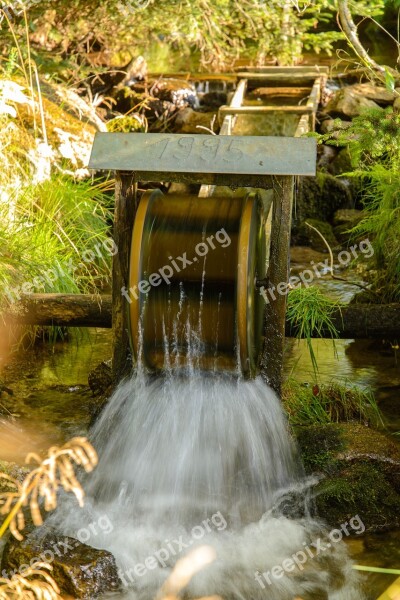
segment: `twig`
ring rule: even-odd
[[[368,287],[362,284],[356,282],[350,281],[347,279],[334,274],[334,259],[332,250],[329,244],[326,239],[320,231],[315,227],[307,222],[305,223],[308,227],[312,229],[320,236],[327,248],[329,252],[330,258],[330,273],[332,278],[336,280],[342,281],[360,288],[370,293],[380,300],[379,295]]]

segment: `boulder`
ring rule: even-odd
[[[111,363],[111,361],[103,361],[93,369],[93,370],[89,372],[88,379],[88,383],[93,395],[99,395],[105,392],[109,389],[113,382]]]
[[[358,116],[368,109],[375,108],[379,108],[379,105],[375,102],[354,91],[351,86],[339,90],[326,106],[325,111],[328,114],[333,117],[348,117],[352,118]]]
[[[106,593],[115,591],[120,588],[120,582],[114,557],[108,551],[95,549],[80,542],[76,539],[58,534],[50,527],[44,525],[36,529],[32,529],[25,539],[19,542],[11,536],[5,545],[1,565],[3,576],[11,577],[14,572],[22,573],[30,563],[45,561],[50,563],[53,568],[51,574],[59,586],[62,593],[70,595],[75,598],[93,599],[101,596]]]
[[[362,210],[354,209],[341,209],[336,211],[333,218],[333,225],[336,226],[347,225],[345,226],[351,227],[355,225],[361,221],[365,215]]]
[[[294,216],[294,226],[296,227],[306,219],[311,218],[331,221],[335,212],[342,208],[353,208],[353,199],[348,185],[344,182],[327,173],[318,173],[316,177],[310,177],[300,178],[299,187]]]
[[[314,491],[319,515],[325,519],[332,527],[336,527],[358,514],[367,531],[374,532],[400,526],[400,445],[383,434],[360,423],[336,423],[327,425],[319,425],[296,428],[296,435],[307,474],[318,474],[321,478]]]
[[[317,145],[317,169],[324,171],[330,170],[329,168],[330,164],[334,161],[339,151],[334,146],[322,144]]]
[[[182,109],[178,112],[175,121],[175,128],[178,133],[207,133],[197,127],[200,126],[210,129],[215,113],[211,112],[198,112],[189,107]]]
[[[331,248],[335,248],[338,244],[330,224],[316,219],[308,219],[305,222],[301,223],[293,237],[296,245],[305,246],[309,246],[313,249],[320,252],[329,252],[326,245],[319,234],[313,229],[306,224],[308,223],[317,229],[325,238]]]
[[[336,177],[345,173],[351,172],[353,169],[350,153],[348,148],[342,148],[336,155],[333,159],[329,164],[327,169],[330,174]]]
[[[355,242],[359,241],[355,234],[349,232],[353,228],[364,218],[365,214],[363,211],[356,209],[341,209],[334,214],[334,226],[333,231],[336,238],[341,244],[345,244],[349,242]],[[363,239],[366,235],[360,235],[359,240]]]
[[[400,97],[397,97],[394,102],[393,107],[394,111],[399,112],[400,112]]]
[[[376,86],[371,83],[367,82],[368,83],[358,83],[351,86],[348,88],[354,93],[360,95],[379,104],[385,105],[389,105],[393,103],[396,96],[395,92],[391,91],[386,88],[382,86]]]

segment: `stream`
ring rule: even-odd
[[[25,447],[18,448],[13,459],[22,464],[24,455],[29,449],[43,450],[55,443],[63,443],[75,435],[86,435],[90,424],[97,409],[97,403],[87,385],[88,373],[102,361],[109,359],[111,350],[111,330],[88,329],[84,331],[74,330],[69,341],[39,346],[18,354],[1,365],[3,382],[13,390],[12,411],[28,433]],[[313,344],[318,360],[320,382],[343,380],[362,386],[370,386],[375,393],[387,427],[387,431],[394,433],[400,430],[400,416],[397,406],[400,383],[400,370],[395,356],[372,340],[336,340],[336,357],[330,340],[314,340]],[[396,565],[400,556],[400,532],[388,532],[381,534],[370,534],[351,538],[346,541],[351,556],[358,563],[390,568]],[[289,339],[286,345],[285,376],[291,376],[306,384],[311,380],[312,368],[305,342]],[[393,576],[361,573],[367,599],[374,600],[394,580]],[[319,283],[329,295],[348,301],[354,293],[354,285],[322,278]],[[12,402],[3,392],[1,402],[3,412]]]

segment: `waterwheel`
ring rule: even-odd
[[[144,192],[139,204],[133,230],[129,275],[130,329],[132,347],[136,358],[150,370],[174,368],[198,368],[206,370],[236,370],[249,378],[255,374],[262,340],[263,300],[257,288],[257,280],[266,277],[268,238],[263,192],[234,193],[202,199],[192,195],[164,194],[159,190]]]

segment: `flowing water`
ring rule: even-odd
[[[140,372],[120,385],[95,427],[92,438],[100,454],[100,464],[86,486],[90,498],[82,513],[64,508],[57,516],[57,521],[63,520],[65,532],[79,537],[79,529],[106,518],[109,526],[90,538],[90,545],[110,550],[116,558],[121,578],[129,598],[143,600],[154,597],[177,560],[198,546],[208,545],[216,550],[216,559],[193,577],[186,591],[188,597],[220,595],[225,598],[312,599],[361,599],[344,545],[327,541],[327,532],[323,524],[311,516],[307,490],[312,481],[306,481],[277,396],[260,378],[248,382],[231,375],[204,375],[199,372],[188,378],[173,373],[161,378],[152,378]],[[268,572],[295,556],[300,563],[274,580]],[[323,540],[324,551],[318,552],[317,539]]]
[[[201,285],[197,322],[187,324],[186,367],[173,367],[182,363],[170,352],[178,347],[178,339],[164,340],[164,370],[156,376],[147,373],[140,359],[133,376],[121,383],[97,422],[91,436],[100,458],[99,466],[85,484],[88,500],[83,511],[74,511],[68,501],[53,517],[67,534],[109,551],[115,556],[126,597],[138,600],[153,599],[178,560],[188,555],[191,562],[198,560],[199,546],[215,553],[185,585],[185,597],[262,598],[277,600],[340,600],[359,600],[362,596],[344,544],[337,538],[330,538],[325,525],[313,516],[310,489],[315,481],[306,479],[279,400],[261,378],[245,380],[235,372],[227,373],[215,370],[204,372],[198,368],[203,347],[201,343],[203,283]],[[352,525],[355,533],[361,533],[361,524],[356,520]],[[82,539],[82,532],[90,532],[90,523],[95,534]],[[183,312],[178,304],[176,318]]]

